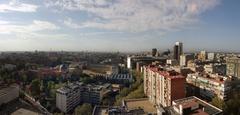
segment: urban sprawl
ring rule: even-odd
[[[198,115],[218,115],[227,114],[232,115],[239,111],[240,104],[239,100],[240,96],[240,55],[236,53],[202,51],[198,52],[184,52],[183,48],[184,44],[180,42],[177,42],[171,46],[171,50],[164,51],[154,48],[150,51],[134,53],[108,52],[67,52],[63,51],[57,52],[46,52],[42,51],[28,52],[1,52],[0,57],[0,115],[36,115],[40,114],[47,115],[61,115],[65,114],[84,115],[140,115],[144,114],[151,115],[187,115],[191,114]]]

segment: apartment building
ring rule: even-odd
[[[13,85],[5,87],[1,86],[0,87],[0,105],[5,104],[19,97],[19,86],[17,84],[13,84]]]
[[[193,86],[198,88],[200,96],[205,97],[210,99],[214,97],[215,95],[219,97],[221,99],[226,100],[229,92],[230,92],[231,88],[231,83],[232,81],[228,77],[215,74],[209,74],[197,73],[188,74],[188,75],[186,79],[187,83],[193,85]]]
[[[70,84],[68,85],[63,87],[57,90],[56,95],[56,104],[57,108],[61,110],[61,111],[66,113],[73,109],[74,108],[80,103],[81,103],[81,85],[79,84]]]
[[[227,69],[227,73],[226,71],[227,75],[235,77],[239,79],[240,79],[240,58],[236,57],[230,57],[232,58],[228,58],[226,59]]]
[[[110,87],[110,83],[109,86],[107,83],[105,86],[95,85],[89,85],[82,87],[81,94],[81,98],[84,100],[81,102],[94,104],[96,105],[100,104],[102,99],[103,99],[104,93],[105,95],[108,90],[108,87]]]
[[[110,90],[108,90],[111,85],[112,84],[96,85],[86,85],[82,83],[78,82],[74,83],[72,83],[65,86],[57,90],[56,95],[56,105],[62,112],[66,113],[73,109],[78,105],[81,103],[89,103],[97,105],[101,103],[101,101],[103,98],[104,94],[105,94]]]
[[[172,70],[165,70],[161,68],[154,66],[144,66],[143,72],[144,76],[144,92],[148,97],[151,102],[157,106],[162,106],[164,107],[171,106],[172,101],[178,99],[184,98],[185,96],[185,78],[178,73]]]

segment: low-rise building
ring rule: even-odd
[[[21,108],[17,110],[14,112],[10,114],[12,115],[39,115],[41,114],[27,109]]]
[[[94,107],[92,115],[147,115],[145,114],[153,115],[157,115],[158,113],[158,109],[153,105],[155,104],[150,103],[150,101],[146,98],[143,98],[139,99],[130,99],[122,100],[122,105],[120,106],[98,106],[98,105]]]
[[[108,75],[107,74],[106,79],[117,83],[132,83],[133,81],[133,76],[130,74],[110,74],[112,75]]]
[[[172,107],[169,109],[171,114],[172,115],[193,115],[191,114],[198,115],[221,115],[223,111],[220,109],[194,96],[190,97],[189,97],[173,101],[172,103]]]

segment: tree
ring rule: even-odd
[[[239,109],[240,105],[240,93],[237,93],[237,92],[233,94],[231,98],[230,100],[229,98],[229,100],[225,102],[225,105],[223,111],[224,109],[224,114],[233,115],[239,115],[240,113],[240,107]]]
[[[92,106],[89,104],[85,104],[87,103],[83,104],[82,106],[77,106],[79,107],[75,108],[74,114],[77,115],[91,115],[92,113]]]
[[[26,84],[27,80],[27,77],[25,73],[22,77],[24,83],[25,82]]]
[[[31,92],[32,96],[39,96],[40,94],[40,81],[38,79],[34,79],[31,84]]]
[[[129,99],[140,98],[144,98],[145,97],[143,88],[143,84],[142,83],[139,87],[138,85],[138,88],[127,95],[129,96],[125,97]]]
[[[219,109],[223,109],[224,105],[224,101],[222,100],[216,96],[212,99],[212,100],[211,104],[219,108]]]

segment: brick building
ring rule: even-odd
[[[172,70],[165,70],[161,68],[152,66],[144,66],[144,72],[143,70],[144,78],[144,93],[148,96],[150,101],[157,106],[162,106],[164,107],[171,106],[172,101],[178,99],[184,98],[185,96],[185,78],[178,73]]]

